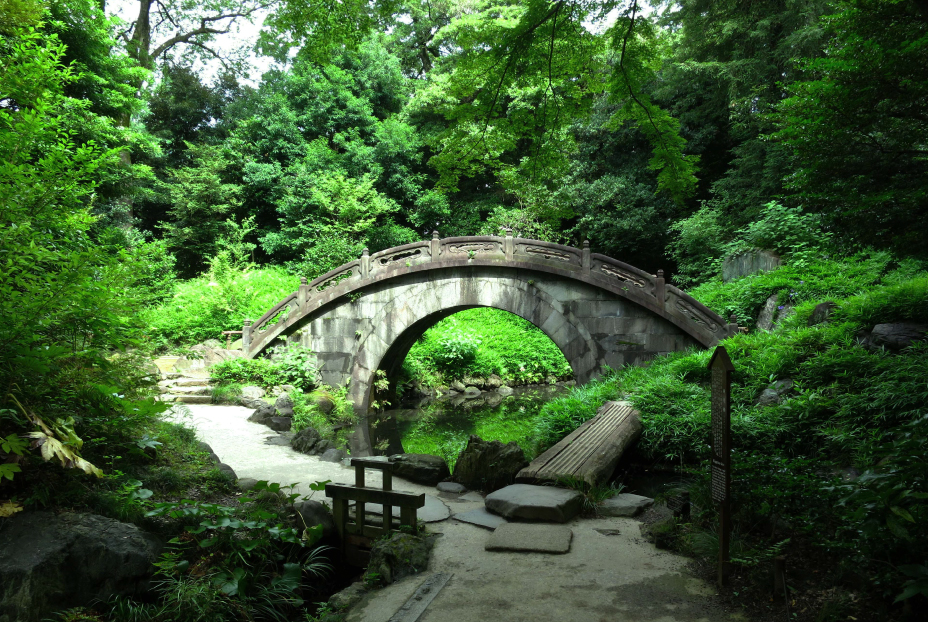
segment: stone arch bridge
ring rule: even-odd
[[[430,240],[388,249],[346,264],[308,283],[304,277],[298,290],[287,296],[255,322],[246,321],[243,332],[244,355],[252,359],[282,339],[312,348],[318,358],[323,382],[333,386],[349,384],[349,395],[360,415],[368,413],[375,373],[381,369],[393,378],[414,342],[436,322],[461,310],[477,307],[496,307],[520,316],[538,327],[563,351],[579,384],[599,375],[604,368],[643,363],[660,354],[679,350],[698,344],[707,348],[737,331],[736,327],[676,287],[666,284],[661,271],[655,276],[624,263],[590,251],[587,241],[582,249],[534,240],[495,236],[440,238],[436,232]]]

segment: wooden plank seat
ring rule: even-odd
[[[610,401],[605,403],[594,417],[583,424],[566,437],[539,456],[517,474],[516,481],[522,483],[535,483],[570,478],[586,481],[590,485],[599,485],[609,480],[623,452],[639,439],[642,429],[639,413],[627,402]]]

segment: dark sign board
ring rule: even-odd
[[[731,440],[730,429],[730,402],[731,374],[734,368],[725,348],[719,345],[712,356],[708,366],[711,371],[711,421],[712,443],[711,474],[711,497],[719,506],[719,535],[720,541],[719,564],[719,582],[721,586],[726,582],[729,562],[729,544],[731,530],[730,489],[731,478],[730,449]]]

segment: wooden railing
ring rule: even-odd
[[[369,458],[353,458],[350,463],[355,469],[355,485],[329,484],[325,485],[325,495],[333,499],[333,515],[345,558],[354,565],[365,566],[369,560],[371,543],[376,539],[388,535],[394,531],[393,507],[399,507],[400,515],[397,527],[406,526],[412,534],[418,533],[417,510],[425,505],[425,495],[392,490],[392,463]],[[383,520],[380,526],[366,523],[365,503],[381,504]],[[383,471],[383,487],[379,489],[365,486],[365,468]],[[349,501],[355,501],[353,516],[349,509]]]

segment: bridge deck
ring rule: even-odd
[[[641,433],[640,414],[626,402],[611,401],[604,404],[595,416],[534,460],[518,474],[516,481],[524,482],[555,481],[561,478],[573,478],[585,481],[592,485],[602,484],[610,478],[623,452],[637,440]]]

